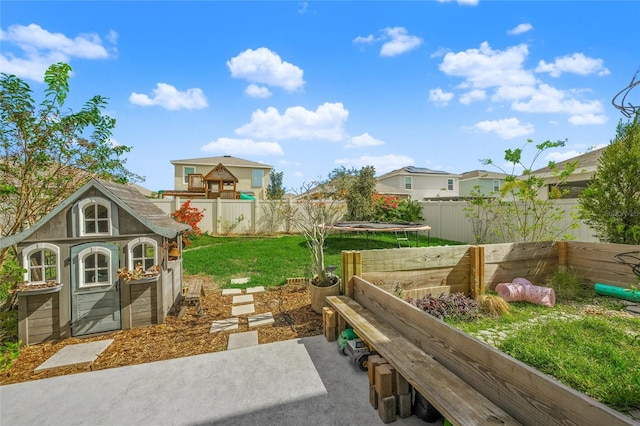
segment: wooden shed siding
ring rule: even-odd
[[[130,303],[131,325],[132,327],[153,325],[158,323],[157,308],[157,282],[149,282],[151,283],[131,284],[127,284],[130,294]]]
[[[46,340],[56,339],[60,339],[59,302],[59,292],[46,294],[36,295],[24,295],[20,296],[19,302],[19,337],[23,342],[23,344],[33,344],[40,343]]]

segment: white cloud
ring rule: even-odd
[[[429,91],[429,95],[428,100],[440,106],[447,106],[448,102],[452,100],[454,96],[454,94],[450,92],[445,92],[440,88],[436,88],[438,89],[433,89]]]
[[[479,2],[479,0],[455,0],[458,4],[465,6],[474,6],[478,4]],[[453,1],[453,0],[437,0],[438,2],[443,3],[447,3]]]
[[[300,106],[290,107],[281,115],[275,107],[270,107],[265,110],[258,110],[253,113],[250,122],[235,130],[236,134],[261,139],[273,139],[277,140],[288,139],[322,139],[332,141],[337,141],[345,139],[344,124],[348,117],[349,111],[345,109],[342,103],[323,103],[314,112]]]
[[[607,117],[600,114],[598,115],[590,113],[585,114],[571,116],[568,120],[571,124],[578,125],[599,124],[603,124],[607,122]]]
[[[156,89],[153,90],[153,96],[151,97],[145,94],[139,94],[134,92],[130,95],[129,100],[132,104],[143,106],[159,106],[168,110],[191,109],[201,109],[207,107],[207,101],[201,89],[193,88],[183,92],[178,91],[175,87],[164,83],[158,83]]]
[[[510,47],[503,51],[491,49],[487,42],[483,42],[478,49],[470,49],[456,53],[450,52],[445,55],[439,69],[446,74],[465,78],[465,82],[468,87],[482,89],[491,87],[510,86],[531,85],[535,83],[535,78],[531,73],[523,69],[523,65],[528,53],[528,48],[526,44]]]
[[[516,35],[520,34],[525,33],[532,30],[533,28],[532,24],[527,23],[523,23],[508,31],[507,33],[511,35]]]
[[[255,84],[251,84],[245,89],[245,93],[249,96],[255,98],[267,98],[271,96],[272,94],[267,87],[261,86]]]
[[[598,74],[596,75],[602,76],[610,74],[610,72],[607,68],[603,66],[603,60],[588,57],[581,53],[575,53],[570,56],[557,57],[553,63],[547,63],[543,60],[540,61],[535,71],[540,73],[547,72],[553,77],[558,77],[563,73],[573,73],[581,75]]]
[[[599,100],[583,102],[573,98],[567,98],[566,92],[557,89],[546,84],[541,84],[533,94],[529,97],[527,101],[516,101],[511,105],[514,110],[523,112],[554,113],[562,112],[577,115],[602,112],[603,108]]]
[[[251,82],[283,88],[288,91],[294,91],[302,88],[304,84],[303,75],[303,70],[293,64],[283,61],[278,54],[264,47],[261,47],[255,50],[248,49],[237,56],[229,60],[226,64],[230,71],[232,77],[245,79]]]
[[[14,46],[21,50],[22,55],[18,56],[14,53],[7,52],[6,47],[4,52],[0,54],[0,68],[4,73],[11,74],[36,81],[42,81],[46,70],[52,63],[63,62],[70,63],[72,58],[93,59],[105,59],[110,57],[109,50],[116,50],[112,47],[105,46],[99,36],[95,33],[81,34],[72,39],[61,33],[52,33],[35,24],[31,24],[27,26],[19,25],[10,25],[6,31],[0,30],[0,40],[4,46]],[[112,31],[106,37],[108,41],[114,41],[118,38],[116,32]]]
[[[212,152],[211,151],[232,155],[246,156],[249,155],[253,156],[258,155],[285,155],[280,145],[276,142],[258,142],[248,139],[218,138],[218,140],[209,142],[209,143],[201,147],[202,151]]]
[[[463,94],[459,97],[459,102],[465,105],[468,105],[476,101],[480,101],[486,99],[486,92],[483,90],[476,89]]]
[[[367,133],[366,132],[361,135],[357,136],[351,138],[345,146],[345,148],[357,148],[375,146],[383,145],[384,143],[383,141],[376,139]]]
[[[376,171],[376,175],[380,175],[402,167],[415,165],[415,161],[410,157],[400,155],[388,154],[390,155],[376,156],[364,156],[357,158],[344,158],[335,160],[335,164],[343,165],[347,168],[352,168],[360,169],[366,166],[374,166]]]
[[[306,2],[300,2],[298,3],[299,7],[298,12],[300,14],[305,14],[308,8],[308,2],[304,1]]]
[[[407,31],[404,27],[394,27],[392,28],[385,28],[383,31],[388,39],[391,39],[384,43],[381,49],[380,54],[381,56],[390,57],[396,56],[414,49],[418,47],[422,44],[422,39],[416,36],[409,35]]]
[[[505,119],[489,121],[483,121],[479,122],[474,125],[474,129],[487,133],[494,133],[504,139],[511,139],[517,137],[525,136],[533,133],[534,129],[533,125],[528,123],[524,124],[514,117]]]
[[[376,40],[373,34],[371,34],[365,37],[361,36],[357,36],[353,41],[353,43],[358,44],[371,44],[375,42]]]
[[[524,85],[520,85],[518,86],[507,86],[499,87],[496,89],[492,98],[493,101],[499,101],[504,100],[511,101],[523,99],[530,97],[536,93],[536,89],[534,86]]]

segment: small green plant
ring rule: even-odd
[[[218,221],[220,223],[221,229],[221,235],[228,235],[232,233],[245,219],[244,215],[240,214],[237,218],[232,221],[229,221],[219,216]]]
[[[7,342],[0,344],[0,371],[4,371],[10,368],[13,362],[19,357],[20,351],[21,341],[16,342]]]
[[[547,286],[553,288],[557,299],[568,301],[585,299],[588,295],[587,288],[575,274],[569,271],[558,271],[547,281]]]
[[[429,314],[443,320],[471,321],[478,318],[480,312],[480,308],[477,302],[473,299],[468,297],[461,293],[452,294],[428,295],[421,298],[408,298],[406,301],[410,304],[417,307]]]

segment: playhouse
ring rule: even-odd
[[[17,234],[0,240],[0,247],[16,246],[18,259],[24,270],[24,283],[18,291],[19,337],[24,344],[28,344],[163,323],[167,314],[181,296],[182,291],[181,234],[191,228],[187,225],[177,222],[132,187],[98,179],[92,179],[63,201],[34,225]],[[122,272],[137,270],[144,273],[122,279]]]

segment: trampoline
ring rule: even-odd
[[[406,222],[400,223],[378,222],[354,222],[339,222],[327,228],[335,231],[344,232],[365,232],[367,240],[367,247],[370,233],[383,232],[394,232],[399,245],[401,241],[406,241],[410,245],[409,233],[415,233],[415,246],[418,247],[418,233],[421,231],[427,231],[427,246],[429,245],[430,233],[431,227],[423,224]],[[397,236],[400,232],[404,236]]]

